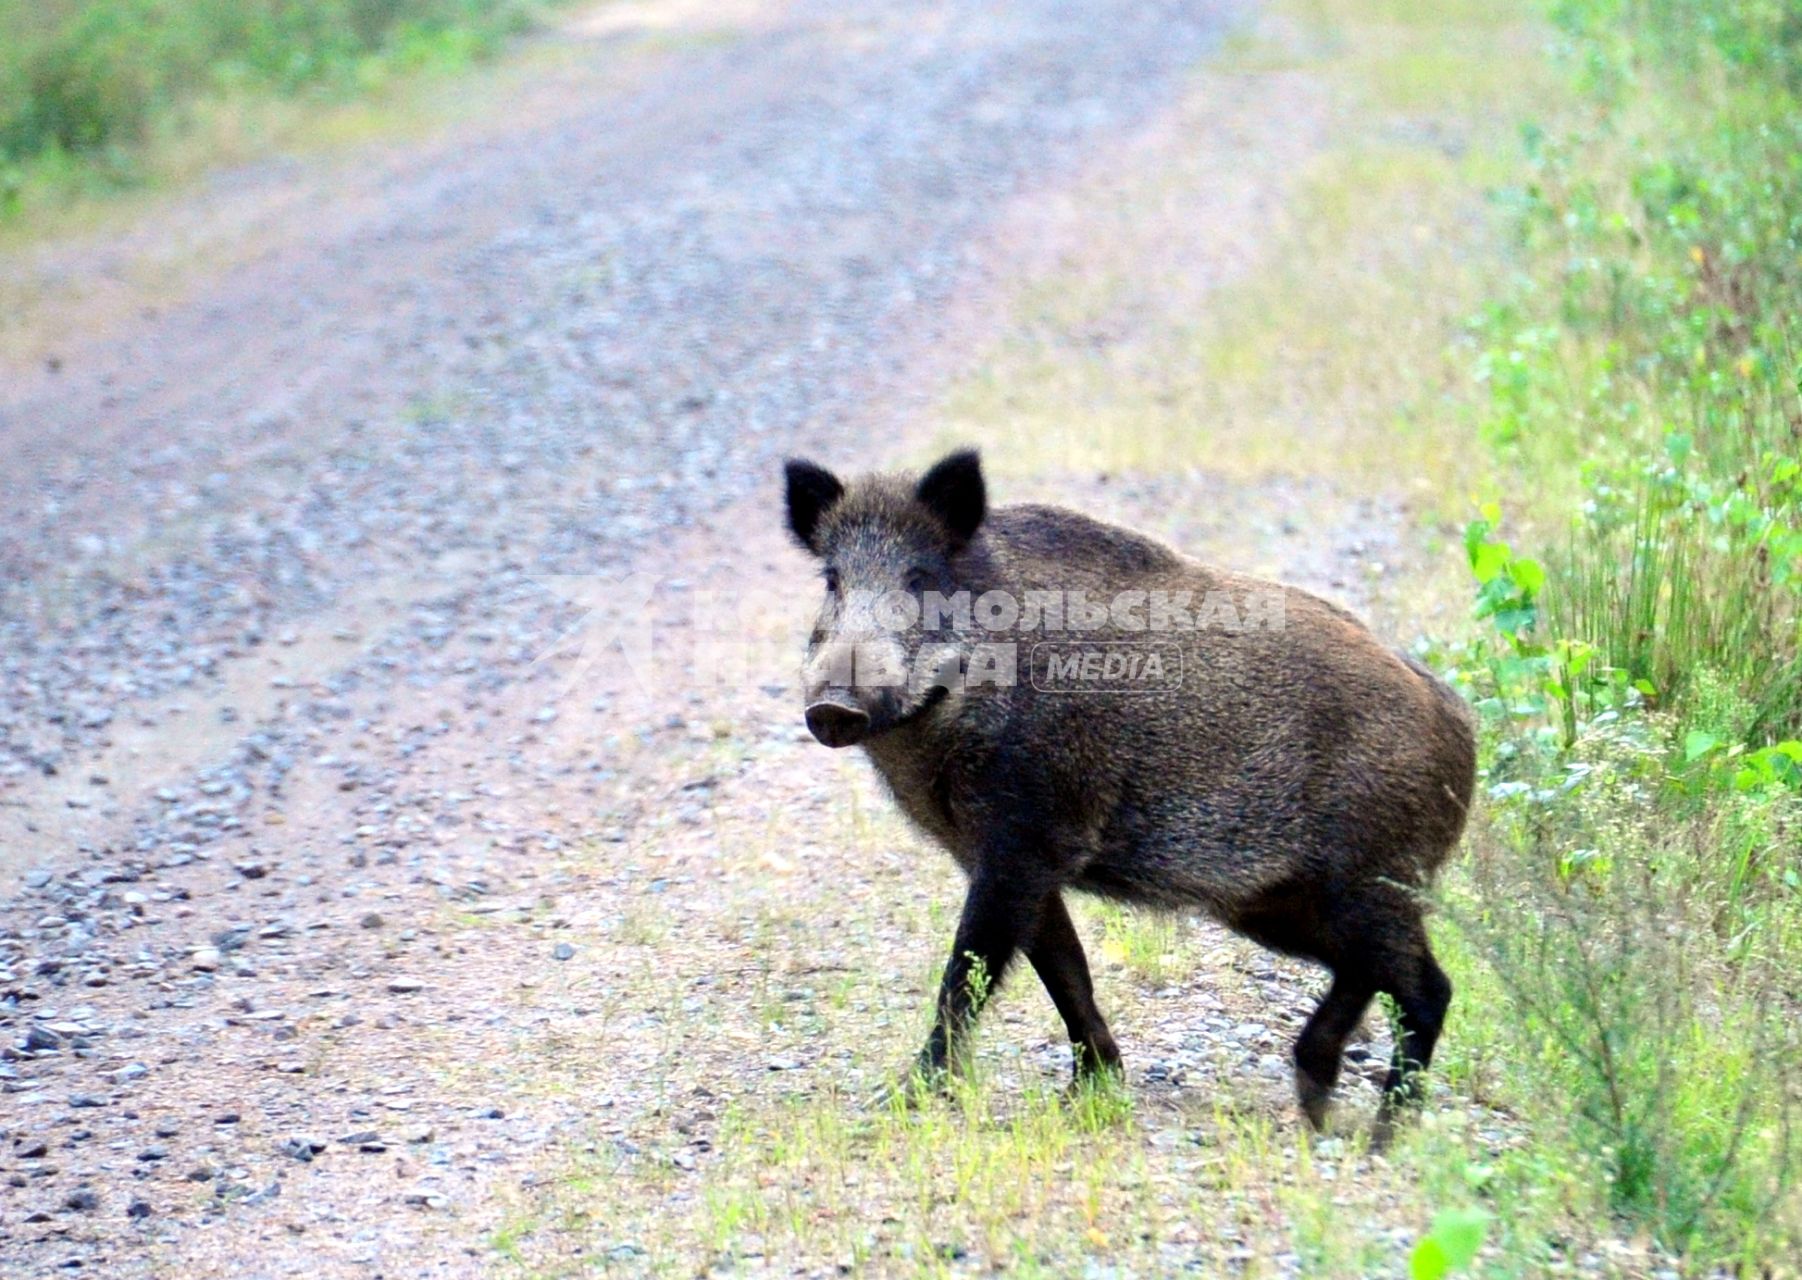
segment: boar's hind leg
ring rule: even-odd
[[[1428,1067],[1451,997],[1451,984],[1432,956],[1417,902],[1386,892],[1342,898],[1321,923],[1292,907],[1284,917],[1253,916],[1241,922],[1250,935],[1268,945],[1326,963],[1334,974],[1332,986],[1302,1031],[1294,1047],[1299,1101],[1309,1121],[1317,1128],[1323,1125],[1330,1096],[1339,1076],[1344,1045],[1358,1025],[1371,999],[1380,991],[1395,999],[1399,1024],[1393,1061],[1385,1083],[1377,1136],[1386,1136],[1396,1108],[1417,1098],[1419,1074]]]
[[[1058,891],[1053,890],[1044,900],[1034,938],[1027,949],[1030,960],[1065,1023],[1072,1043],[1075,1073],[1078,1079],[1104,1071],[1119,1069],[1120,1052],[1094,1000],[1092,980],[1080,938]]]
[[[1423,924],[1416,915],[1403,945],[1390,948],[1386,969],[1380,976],[1380,987],[1396,1000],[1399,1026],[1392,1065],[1384,1084],[1384,1097],[1379,1122],[1384,1127],[1399,1107],[1419,1100],[1419,1075],[1428,1068],[1451,1000],[1452,984],[1430,952]]]
[[[1357,1027],[1377,988],[1361,967],[1344,966],[1336,971],[1331,988],[1313,1013],[1294,1046],[1297,1091],[1304,1114],[1315,1129],[1323,1128],[1330,1098],[1339,1075],[1345,1043]]]

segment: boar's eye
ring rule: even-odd
[[[823,575],[828,592],[836,596],[841,593],[841,583],[839,571],[835,567],[827,566],[823,571]]]
[[[916,567],[909,571],[905,579],[905,589],[908,593],[917,595],[922,594],[934,584],[934,576],[929,570]]]

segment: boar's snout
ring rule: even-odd
[[[868,628],[849,629],[816,641],[802,674],[804,719],[813,736],[828,747],[850,747],[892,727],[901,709],[900,698],[906,679],[906,653],[892,636],[875,634]]]
[[[828,747],[839,748],[852,746],[863,740],[870,726],[870,716],[862,710],[835,701],[820,701],[808,706],[804,714],[807,727],[817,740]]]

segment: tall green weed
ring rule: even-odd
[[[1522,277],[1474,321],[1486,438],[1503,472],[1520,478],[1509,541],[1499,506],[1486,507],[1465,538],[1486,631],[1451,663],[1485,720],[1486,815],[1476,828],[1473,869],[1448,906],[1515,1006],[1509,1054],[1543,1137],[1598,1161],[1609,1207],[1696,1264],[1762,1267],[1802,1246],[1797,1127],[1802,1118],[1795,974],[1802,952],[1802,840],[1802,120],[1802,11],[1781,0],[1557,0],[1552,12],[1587,108],[1576,128],[1524,128],[1524,179],[1503,197],[1520,233]]]

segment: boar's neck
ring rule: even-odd
[[[1005,718],[1005,709],[994,699],[951,699],[927,715],[866,741],[862,746],[902,811],[922,832],[947,849],[967,869],[973,865],[976,851],[974,834],[959,823],[953,797],[960,786],[968,787],[970,774],[984,756],[997,718]]]

